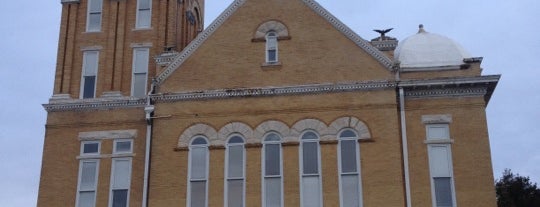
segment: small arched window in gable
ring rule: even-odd
[[[287,40],[291,39],[288,29],[284,24],[279,21],[274,20],[270,20],[260,24],[256,30],[252,40],[254,42],[265,42],[265,62],[263,65],[280,65],[279,59],[279,55],[278,42],[282,40]]]
[[[278,61],[278,47],[277,34],[273,31],[271,31],[266,34],[266,62],[269,63],[277,63]]]

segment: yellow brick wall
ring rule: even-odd
[[[140,206],[142,199],[146,129],[146,124],[142,108],[134,108],[136,109],[116,110],[112,116],[110,111],[68,112],[59,112],[49,113],[44,145],[42,167],[37,207],[75,206],[76,199],[79,168],[79,159],[81,142],[79,138],[79,133],[84,132],[119,130],[136,130],[137,135],[133,140],[132,175],[131,179],[130,202],[130,206]],[[105,156],[100,159],[99,168],[97,192],[97,206],[108,206],[110,189],[111,158],[113,143],[113,139],[107,138],[101,140],[101,155]]]
[[[440,98],[434,99],[410,100],[406,102],[407,120],[407,129],[408,133],[412,198],[413,206],[430,206],[432,201],[427,151],[425,126],[422,122],[422,115],[447,114],[452,115],[452,123],[449,124],[450,130],[450,137],[454,142],[451,146],[457,204],[457,206],[479,206],[492,207],[496,206],[495,200],[494,181],[491,163],[489,143],[487,131],[485,109],[485,101],[481,98]]]
[[[374,141],[360,143],[361,167],[365,206],[379,206],[389,204],[396,207],[404,203],[400,148],[397,113],[393,91],[378,91],[380,92],[327,94],[299,96],[233,99],[171,103],[157,103],[156,116],[170,116],[172,117],[155,120],[152,158],[150,206],[186,205],[188,151],[174,151],[184,130],[195,123],[205,123],[218,130],[225,125],[233,121],[243,122],[253,128],[265,121],[270,120],[282,121],[290,127],[298,121],[308,118],[317,118],[328,125],[337,118],[345,116],[356,116],[368,125]],[[337,154],[337,143],[321,144],[322,180],[325,206],[339,206],[339,196]],[[284,190],[284,198],[285,206],[298,206],[300,201],[299,174],[299,150],[297,145],[283,146]],[[246,206],[261,206],[261,147],[247,148],[246,157]],[[225,149],[210,149],[209,206],[223,206],[224,169]]]

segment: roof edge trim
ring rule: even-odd
[[[301,0],[315,12],[328,21],[332,26],[339,31],[349,39],[377,60],[385,67],[390,70],[393,70],[394,62],[382,52],[373,46],[366,40],[365,40],[345,24],[314,0]]]

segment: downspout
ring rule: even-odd
[[[155,91],[155,82],[153,79],[151,86],[150,91],[147,96],[147,101],[146,105],[144,109],[145,113],[145,118],[147,123],[146,136],[145,160],[144,170],[143,191],[142,203],[142,207],[147,207],[148,205],[149,174],[150,160],[151,143],[152,137],[152,131],[153,127],[152,116],[155,109],[154,105],[152,105],[150,94],[151,96]]]
[[[398,67],[396,74],[396,79],[398,84],[399,96],[400,117],[401,129],[402,152],[404,172],[405,187],[406,201],[406,207],[412,207],[411,200],[410,183],[409,166],[407,138],[406,120],[405,107],[404,91],[403,87],[399,86],[400,80],[400,72]]]

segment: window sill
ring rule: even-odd
[[[83,32],[83,34],[99,34],[103,32],[101,31],[87,31]]]
[[[132,31],[149,31],[154,29],[151,27],[147,27],[149,28],[133,28]]]
[[[425,140],[424,143],[427,144],[453,144],[454,142],[454,140],[452,139],[436,139],[432,140]]]
[[[266,62],[261,65],[261,67],[262,69],[267,70],[278,70],[282,68],[282,66],[281,62]]]

